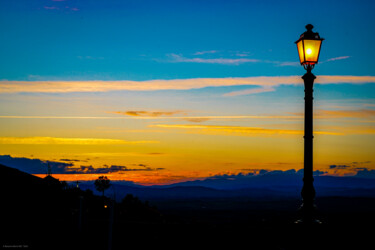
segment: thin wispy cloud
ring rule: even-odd
[[[276,65],[277,66],[282,66],[280,67],[289,66],[296,67],[301,65],[300,62],[292,61],[287,61],[283,62],[277,61],[273,61],[265,60],[264,63],[271,63]],[[344,60],[350,58],[350,56],[340,56],[342,57],[337,57],[328,59],[324,61],[319,62],[321,63],[331,62],[333,61]]]
[[[168,60],[158,60],[156,61],[175,63],[200,63],[213,64],[234,65],[238,65],[246,63],[258,63],[273,64],[277,66],[300,66],[300,62],[290,61],[284,61],[264,60],[249,58],[251,52],[243,52],[235,51],[227,54],[228,57],[220,57],[212,58],[212,54],[216,54],[220,51],[213,50],[211,51],[206,51],[196,52],[192,55],[197,56],[204,56],[202,57],[192,57],[194,58],[184,56],[180,54],[173,53],[167,54]],[[324,62],[346,59],[350,57],[343,56],[345,57],[339,57],[330,59]]]
[[[300,63],[298,62],[274,62],[279,66],[300,66]]]
[[[340,56],[342,57],[337,57],[328,59],[325,61],[323,62],[328,62],[332,61],[343,60],[350,58],[350,56]]]
[[[246,57],[250,55],[250,52],[236,52],[235,55],[241,57]]]
[[[259,62],[259,60],[257,59],[243,58],[199,58],[201,57],[190,58],[184,57],[180,55],[175,54],[171,53],[173,54],[168,54],[169,59],[170,58],[169,62],[178,63],[196,63],[215,64],[219,64],[236,65],[253,62]]]
[[[172,129],[198,130],[198,133],[207,134],[213,134],[236,135],[254,136],[258,135],[278,135],[276,134],[285,135],[300,135],[305,132],[302,130],[274,129],[255,127],[232,126],[210,125],[202,125],[180,124],[153,124],[148,127],[154,127]],[[342,135],[342,133],[333,132],[325,131],[318,131],[314,134],[335,135]]]
[[[0,144],[12,144],[35,145],[113,145],[134,144],[155,143],[159,143],[156,141],[129,141],[117,139],[113,139],[91,138],[68,138],[46,137],[0,137]]]
[[[375,110],[371,109],[360,109],[358,110],[318,110],[317,115],[318,118],[366,118],[370,118],[375,119]]]
[[[288,112],[284,115],[237,115],[217,116],[213,115],[203,116],[173,116],[176,114],[184,114],[184,111],[162,111],[164,112],[156,111],[117,111],[113,112],[106,112],[120,115],[122,116],[24,116],[20,115],[16,116],[0,116],[0,119],[100,119],[111,119],[115,120],[122,119],[157,120],[183,120],[193,122],[202,122],[210,120],[234,120],[257,119],[263,119],[292,120],[298,120],[304,117],[304,113]],[[314,119],[328,119],[349,118],[358,119],[375,120],[375,110],[371,109],[343,110],[327,110],[319,109],[314,112]]]
[[[224,94],[223,96],[236,96],[245,95],[261,93],[268,92],[272,92],[276,90],[275,88],[268,86],[264,86],[266,87],[257,88],[247,89],[238,91],[234,91],[229,93]]]
[[[87,116],[0,116],[0,119],[107,119],[111,120],[112,119],[116,120],[121,119],[132,119],[149,120],[147,119],[154,120],[184,120],[198,122],[196,121],[213,120],[223,120],[230,119],[228,120],[239,119],[288,119],[286,120],[293,119],[299,119],[303,118],[303,115],[292,114],[294,115],[271,115],[267,116],[257,115],[250,116],[252,115],[224,116],[130,116],[119,116],[121,117],[115,116],[91,116],[93,117]]]
[[[199,123],[211,120],[213,118],[203,117],[188,117],[184,118],[180,118],[183,120],[195,123]]]
[[[172,115],[184,113],[183,111],[145,111],[141,110],[135,111],[132,110],[128,111],[122,111],[110,112],[112,113],[124,115],[133,116],[148,116],[153,117],[168,116],[172,116]]]
[[[314,112],[314,119],[349,119],[370,121],[370,122],[375,120],[375,110],[371,109],[367,109],[345,110],[329,110],[319,109],[315,111]],[[298,117],[303,117],[304,113],[296,113],[288,112],[288,114],[295,115]]]
[[[49,10],[57,10],[61,8],[54,6],[53,6],[44,6],[44,9]]]
[[[102,60],[105,58],[103,57],[86,56],[77,56],[78,59],[85,60],[85,59],[88,60]],[[71,10],[77,11],[80,9],[75,9],[75,8]]]
[[[218,51],[216,50],[211,50],[209,51],[199,51],[194,53],[193,55],[198,55],[213,54],[218,53]]]
[[[98,92],[121,91],[145,91],[168,90],[182,90],[199,89],[209,87],[247,86],[272,87],[274,88],[283,85],[302,85],[303,83],[300,76],[262,76],[258,77],[217,78],[199,78],[183,79],[161,80],[135,81],[8,81],[6,80],[0,81],[0,93],[61,93],[84,92]],[[335,75],[331,76],[323,75],[319,75],[314,83],[319,84],[356,84],[375,83],[375,76],[345,76]]]
[[[76,7],[71,7],[67,6],[63,7],[64,6],[59,7],[55,6],[44,6],[43,8],[47,10],[59,10],[74,11],[79,11],[80,9]],[[62,1],[53,1],[56,2],[64,2]]]

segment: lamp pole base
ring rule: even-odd
[[[302,203],[302,204],[298,211],[299,213],[299,219],[296,221],[295,222],[296,224],[311,225],[315,225],[322,224],[322,221],[321,221],[317,219],[318,215],[317,214],[317,210],[313,200],[309,200],[307,201]]]
[[[323,224],[323,222],[317,219],[301,219],[297,220],[293,223],[300,225],[319,225]]]

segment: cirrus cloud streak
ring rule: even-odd
[[[62,93],[85,92],[99,92],[122,91],[146,91],[169,90],[183,90],[198,89],[208,87],[252,86],[258,86],[265,89],[260,91],[248,90],[243,90],[244,92],[257,93],[271,91],[276,87],[283,85],[302,85],[303,82],[300,76],[260,76],[258,77],[240,77],[218,78],[201,78],[181,79],[163,80],[131,81],[126,80],[122,81],[32,81],[10,81],[6,80],[0,81],[0,93]],[[322,75],[317,77],[316,84],[343,84],[341,83],[356,84],[375,83],[375,76],[332,76]],[[241,95],[240,90],[235,94],[226,94],[229,95]]]
[[[10,144],[43,145],[43,144],[48,145],[56,144],[59,145],[115,145],[132,144],[155,143],[159,143],[156,141],[129,141],[117,139],[112,139],[90,138],[67,138],[45,137],[0,137],[0,144]]]
[[[149,125],[149,127],[168,128],[176,129],[199,130],[203,132],[208,134],[215,133],[223,134],[244,135],[269,135],[281,134],[292,135],[300,135],[305,132],[302,130],[275,129],[255,127],[232,126],[212,125],[202,125],[180,124],[156,124],[154,125]],[[316,131],[315,134],[334,135],[343,135],[342,133],[325,131]]]

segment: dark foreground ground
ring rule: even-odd
[[[114,205],[108,198],[94,195],[91,191],[85,191],[75,188],[67,188],[52,179],[49,181],[0,165],[0,172],[3,179],[0,186],[1,193],[0,218],[0,246],[4,249],[129,249],[283,249],[356,249],[374,249],[375,198],[357,197],[317,197],[316,202],[322,224],[308,227],[294,223],[298,218],[297,210],[301,202],[298,198],[274,197],[261,198],[240,197],[212,198],[158,198],[147,202],[130,195]]]
[[[135,219],[122,217],[114,212],[114,218],[111,249],[179,249],[183,248],[192,249],[213,249],[217,248],[236,249],[374,249],[375,200],[364,198],[331,198],[317,199],[322,224],[309,227],[305,227],[294,223],[297,218],[296,208],[300,202],[296,200],[252,201],[230,200],[184,200],[159,202],[161,219],[148,221],[141,218]],[[3,236],[2,247],[14,246],[32,249],[108,249],[109,240],[110,210],[92,217],[83,219],[81,232],[77,227],[77,217],[58,219],[58,215],[50,218],[32,218],[21,221],[15,219],[13,224],[9,225]]]

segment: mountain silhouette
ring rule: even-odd
[[[272,171],[257,175],[250,174],[226,175],[210,177],[202,180],[189,181],[166,185],[144,186],[132,183],[119,181],[113,182],[111,192],[116,192],[116,196],[120,201],[127,193],[131,193],[142,199],[147,200],[185,199],[196,198],[225,198],[238,197],[262,199],[277,198],[299,198],[302,185],[302,181],[303,175],[301,171],[290,170],[286,171]],[[375,179],[352,177],[343,177],[318,175],[314,177],[314,184],[319,197],[337,196],[344,197],[375,197]],[[93,189],[93,182],[82,182],[80,186],[84,189]]]

